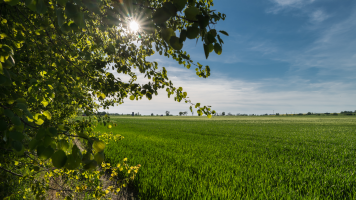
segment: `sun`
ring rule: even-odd
[[[137,32],[138,31],[140,27],[138,23],[135,21],[131,21],[129,24],[129,29],[134,32]]]

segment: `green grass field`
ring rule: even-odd
[[[110,143],[105,151],[107,163],[115,164],[127,157],[131,165],[141,164],[142,166],[133,184],[138,190],[140,199],[356,199],[356,116],[281,116],[265,117],[216,117],[209,120],[205,117],[115,117],[111,119],[119,125],[109,130],[116,134],[124,135],[125,139],[116,143]],[[96,129],[102,131],[109,131],[102,126]]]

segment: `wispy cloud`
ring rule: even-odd
[[[317,10],[313,12],[310,15],[310,21],[313,23],[318,23],[322,22],[328,18],[329,18],[329,14],[328,16],[324,11],[320,10]]]
[[[336,80],[353,80],[356,75],[356,39],[354,35],[356,31],[356,6],[347,18],[335,19],[324,25],[314,25],[319,27],[311,29],[307,28],[300,29],[300,32],[304,34],[313,35],[314,39],[299,48],[291,48],[282,44],[278,45],[273,40],[267,39],[264,41],[260,41],[259,44],[251,44],[251,48],[248,50],[259,52],[267,51],[269,59],[289,64],[292,72],[297,74],[306,70],[313,69],[318,69],[315,78],[327,77]],[[320,22],[329,17],[322,11],[317,9],[311,16],[314,22]]]
[[[313,7],[312,3],[313,4],[316,0],[270,0],[272,1],[274,5],[268,9],[267,8],[267,13],[270,13],[277,14],[284,10],[286,11],[295,10],[299,11],[299,14],[295,16],[307,16],[309,17],[309,21],[314,24],[316,23],[320,23],[324,21],[330,17],[324,10],[317,8]]]
[[[354,11],[347,19],[331,24],[319,32],[319,37],[305,49],[305,51],[300,53],[298,56],[295,56],[296,60],[295,64],[301,67],[316,67],[330,70],[335,71],[339,71],[351,73],[354,75],[356,74],[356,56],[355,58],[356,50],[355,48],[356,44],[356,39],[354,35],[356,31],[356,14]]]
[[[267,12],[276,14],[277,13],[282,10],[286,9],[295,8],[301,8],[305,6],[314,2],[316,1],[314,0],[271,0],[274,4],[274,6],[268,9]]]
[[[287,7],[288,6],[302,6],[306,4],[308,4],[313,2],[316,0],[271,0],[279,6]]]

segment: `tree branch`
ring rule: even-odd
[[[20,176],[18,177],[23,177],[23,175],[15,173],[4,168],[0,166],[0,169],[9,173],[13,175]]]

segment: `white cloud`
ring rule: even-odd
[[[295,8],[301,8],[305,6],[314,2],[316,0],[271,0],[275,5],[267,10],[268,13],[273,13],[275,14],[282,10],[286,9]]]
[[[187,92],[192,102],[199,102],[203,105],[211,105],[213,109],[219,112],[224,112],[253,114],[259,114],[277,112],[281,113],[302,112],[338,112],[342,110],[347,110],[354,109],[356,96],[355,88],[356,84],[331,81],[316,83],[311,83],[310,81],[297,78],[263,80],[256,82],[251,82],[228,78],[228,77],[217,73],[213,78],[203,79],[196,77],[192,70],[187,70],[183,71],[174,67],[170,67],[168,73],[169,76],[176,87],[181,86]],[[157,114],[163,114],[167,110],[176,115],[181,111],[188,111],[190,105],[183,102],[179,103],[174,101],[174,97],[168,98],[165,91],[161,90],[158,96],[154,96],[152,101],[146,99],[138,101],[131,101],[127,99],[125,103],[109,110],[112,113],[124,113],[139,112],[145,115],[152,113]],[[294,89],[290,89],[291,84]],[[138,79],[142,79],[141,75]]]
[[[322,22],[328,18],[329,18],[329,14],[328,16],[324,11],[320,10],[318,10],[314,11],[314,12],[310,14],[310,19],[312,23],[318,23]]]
[[[280,6],[299,6],[311,3],[315,1],[316,0],[273,0],[273,2],[274,2]]]
[[[299,14],[296,16],[309,16],[311,24],[312,23],[318,23],[322,22],[330,17],[326,12],[320,9],[316,9],[311,6],[309,6],[317,0],[271,0],[274,4],[274,6],[268,9],[266,13],[271,13],[276,14],[283,10],[285,10],[289,11],[293,9],[299,11]]]
[[[255,51],[261,52],[263,56],[264,55],[272,54],[278,51],[277,50],[277,49],[274,44],[269,41],[264,41],[262,42],[252,42],[250,45],[252,46],[248,49]]]
[[[324,73],[328,71],[334,75],[335,71],[340,72],[347,72],[346,76],[349,75],[356,75],[356,59],[354,55],[356,54],[356,39],[354,35],[356,31],[356,13],[354,12],[346,19],[327,26],[325,29],[319,32],[319,37],[305,49],[303,52],[295,53],[294,59],[294,66],[304,68],[317,67],[323,69]]]
[[[310,69],[314,68],[317,73],[315,76],[316,79],[323,79],[326,77],[332,78],[334,80],[353,81],[356,74],[356,38],[354,33],[356,32],[356,8],[354,8],[350,15],[346,19],[334,20],[322,25],[313,24],[313,28],[309,28],[300,29],[300,33],[312,35],[315,39],[303,47],[295,49],[288,46],[278,45],[272,40],[263,40],[251,45],[250,51],[262,52],[265,58],[286,63],[286,66],[291,67],[291,72],[298,74]],[[321,11],[316,10],[312,16],[315,22],[325,20],[328,16]]]

